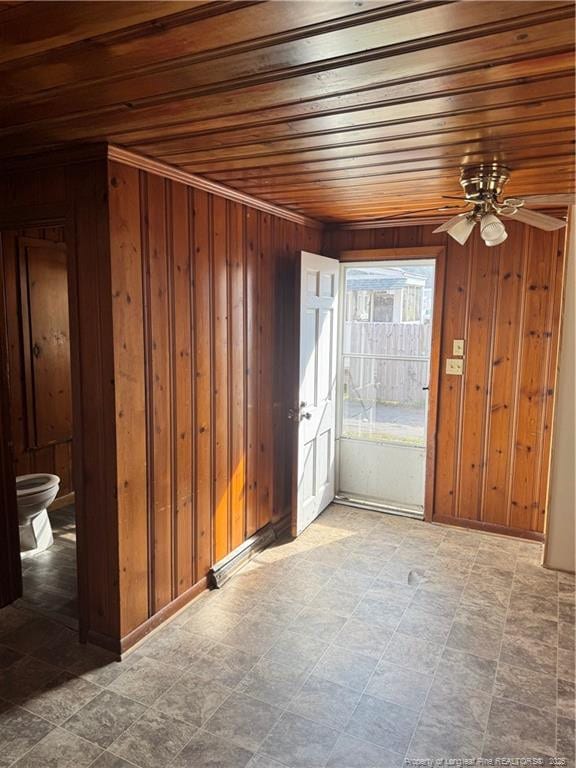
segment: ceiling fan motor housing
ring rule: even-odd
[[[503,188],[510,176],[509,169],[502,165],[495,163],[464,167],[461,172],[460,183],[464,190],[466,198],[473,201],[477,201],[488,200],[493,201],[501,195]]]

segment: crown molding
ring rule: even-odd
[[[389,218],[378,220],[367,220],[331,223],[327,229],[332,230],[359,230],[376,229],[394,227],[402,227],[439,224],[446,220],[446,216],[440,216],[436,217],[423,217],[401,218]]]
[[[248,206],[306,227],[322,230],[326,227],[323,222],[303,215],[252,196],[230,187],[210,180],[202,176],[190,173],[171,165],[109,143],[107,154],[109,159],[164,177]]]

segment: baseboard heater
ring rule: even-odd
[[[208,574],[208,588],[215,589],[222,587],[234,574],[239,569],[257,554],[261,551],[266,548],[276,540],[277,534],[273,525],[269,523],[228,555],[213,566]]]

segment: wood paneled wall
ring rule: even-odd
[[[2,269],[6,296],[11,430],[16,474],[46,472],[58,475],[61,479],[59,496],[64,496],[73,490],[72,463],[71,373],[69,351],[67,268],[59,257],[59,273],[49,286],[50,275],[33,273],[28,262],[26,243],[38,244],[46,243],[48,253],[52,244],[64,244],[64,227],[57,226],[2,231]],[[51,375],[51,382],[43,381],[37,374],[42,366],[47,366]],[[39,357],[33,357],[33,347],[39,343]],[[63,320],[58,328],[52,327],[59,320]],[[35,298],[34,291],[40,291],[41,296]],[[57,385],[53,392],[51,387],[49,383]]]
[[[209,569],[267,523],[287,524],[291,506],[293,433],[285,416],[292,403],[297,371],[297,342],[293,334],[295,269],[301,249],[319,251],[321,231],[291,222],[179,182],[114,161],[109,164],[109,201],[115,378],[117,470],[121,595],[121,633],[124,637],[175,601],[187,598],[203,583]]]
[[[447,253],[442,332],[433,520],[538,538],[545,530],[552,419],[562,288],[565,231],[547,233],[512,222],[506,222],[509,237],[501,247],[487,248],[476,231],[464,248],[445,235],[432,235],[432,227],[418,226],[364,230],[334,230],[325,234],[325,252],[336,255],[340,250],[445,245]],[[465,365],[463,377],[445,374],[445,360],[452,356],[453,339],[465,339]]]

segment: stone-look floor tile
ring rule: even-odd
[[[532,594],[518,594],[513,590],[511,596],[509,607],[509,613],[515,615],[521,614],[556,621],[558,620],[558,602],[555,596],[551,597],[543,596]]]
[[[427,674],[433,673],[438,665],[443,649],[442,645],[411,636],[396,633],[387,646],[384,657],[387,662],[410,669]]]
[[[279,638],[265,656],[265,659],[297,669],[303,673],[311,670],[328,648],[328,644],[322,640],[300,632],[296,632],[288,628]]]
[[[274,622],[278,622],[286,626],[290,624],[302,610],[302,604],[286,598],[282,599],[274,595],[266,594],[252,610],[247,614],[247,618],[252,619]]]
[[[433,679],[432,675],[427,675],[387,663],[384,658],[378,665],[366,689],[366,694],[418,711],[424,706],[427,694]]]
[[[182,676],[178,681],[155,701],[154,708],[170,716],[181,720],[198,727],[202,726],[214,713],[218,708],[232,693],[231,689],[217,682],[208,680],[193,673],[189,673]]]
[[[58,677],[61,673],[61,669],[29,656],[25,656],[6,668],[0,670],[0,698],[17,703],[24,702],[38,691],[45,685]]]
[[[1,635],[16,629],[35,619],[37,615],[31,612],[16,608],[13,604],[0,609],[0,635]]]
[[[256,754],[251,760],[248,764],[247,768],[286,768],[282,764],[270,757],[266,755],[262,754]]]
[[[7,646],[25,653],[30,653],[54,638],[58,637],[62,631],[62,625],[40,616],[23,625],[0,636],[0,643]]]
[[[433,591],[430,584],[426,584],[418,590],[409,607],[423,609],[438,616],[443,617],[447,622],[451,622],[458,607],[459,603],[459,598],[455,597],[447,597],[441,593]]]
[[[500,698],[505,698],[524,704],[530,704],[537,701],[540,708],[555,708],[557,699],[556,680],[549,674],[525,667],[512,666],[505,663],[499,663],[494,690],[494,695]]]
[[[347,570],[342,561],[338,565],[338,570],[334,571],[329,581],[327,582],[326,587],[337,586],[356,592],[366,592],[373,582],[375,577],[358,570]]]
[[[558,628],[558,646],[560,648],[574,652],[576,645],[576,635],[575,628],[568,624],[561,622]]]
[[[454,620],[446,643],[447,647],[458,650],[488,659],[497,660],[500,654],[500,650],[503,634],[503,628],[500,624],[495,627],[470,622],[462,619]]]
[[[313,722],[290,713],[285,713],[274,727],[260,748],[261,752],[292,768],[317,768],[325,765],[338,737],[338,732],[332,728]]]
[[[568,766],[573,766],[576,758],[575,741],[575,736],[574,719],[570,718],[558,717],[557,722],[557,738],[556,753],[558,757],[566,758]]]
[[[106,751],[101,754],[99,758],[89,768],[134,768],[134,763],[130,763],[119,757],[118,756]]]
[[[192,661],[187,670],[192,676],[203,680],[209,684],[215,682],[230,688],[235,687],[249,670],[256,664],[260,657],[259,655],[218,643],[212,643],[210,647],[205,649]]]
[[[541,754],[554,755],[556,743],[556,717],[549,712],[507,700],[494,697],[490,711],[484,748],[484,754],[489,755],[524,757]]]
[[[575,678],[575,657],[574,653],[562,648],[558,648],[558,677],[562,679],[574,682]]]
[[[397,631],[402,634],[410,635],[439,644],[444,644],[450,632],[450,622],[443,617],[425,610],[421,608],[409,606],[405,612],[398,626]]]
[[[296,631],[310,635],[326,642],[330,642],[335,637],[346,622],[346,618],[334,613],[316,608],[304,608],[292,624],[291,628]]]
[[[342,586],[328,583],[321,588],[310,602],[309,607],[313,609],[325,610],[347,618],[353,614],[365,591],[352,590]]]
[[[102,752],[100,748],[59,728],[55,728],[41,741],[37,743],[34,747],[15,763],[16,768],[88,768]]]
[[[139,647],[138,653],[142,656],[182,669],[188,668],[201,652],[213,642],[207,638],[181,630],[175,627],[167,626],[150,638]]]
[[[333,640],[333,644],[346,649],[352,652],[358,653],[378,659],[380,658],[394,633],[394,629],[387,629],[380,627],[375,627],[355,617],[351,617],[342,628]]]
[[[207,732],[199,730],[173,761],[170,768],[245,768],[253,757],[253,753],[219,738]]]
[[[0,768],[6,768],[30,749],[50,732],[53,727],[50,723],[16,706],[11,706],[0,701]]]
[[[400,768],[404,765],[403,757],[370,743],[361,741],[341,733],[333,749],[325,768]]]
[[[376,660],[372,657],[358,654],[337,646],[331,646],[321,658],[314,669],[315,675],[356,691],[362,692],[366,686],[376,666]]]
[[[298,692],[305,681],[308,673],[303,673],[300,669],[285,665],[266,659],[262,659],[250,670],[237,687],[238,690],[260,700],[276,706],[285,707]]]
[[[454,621],[459,621],[468,625],[487,625],[499,630],[503,629],[507,613],[507,609],[481,601],[477,602],[464,596],[459,605],[454,617]]]
[[[534,614],[516,612],[512,610],[508,614],[505,625],[505,635],[520,637],[528,636],[544,644],[553,647],[558,646],[558,623],[550,619],[540,617]]]
[[[472,730],[454,726],[445,722],[441,711],[425,713],[418,724],[411,742],[407,755],[408,760],[428,760],[432,761],[446,759],[477,759],[481,756],[483,741],[483,730]]]
[[[147,710],[130,728],[118,737],[109,747],[109,751],[143,768],[164,768],[181,750],[185,746],[196,731],[196,728],[154,710]]]
[[[574,719],[576,716],[576,710],[575,706],[576,696],[575,685],[573,681],[569,681],[558,679],[557,684],[557,697],[558,715],[565,718],[570,718]]]
[[[225,611],[207,604],[203,609],[192,615],[180,628],[184,631],[191,632],[196,635],[207,637],[214,640],[222,640],[228,632],[234,628],[240,621],[241,617],[234,613]]]
[[[289,711],[297,715],[334,728],[341,729],[347,724],[360,698],[360,694],[328,680],[311,675],[297,695],[288,706]]]
[[[466,586],[462,594],[463,601],[482,603],[506,609],[509,603],[511,590],[509,586],[505,585],[500,582],[483,582],[471,579]]]
[[[251,619],[245,616],[238,625],[223,638],[223,643],[244,650],[250,650],[250,652],[257,654],[264,654],[270,649],[285,629],[283,622],[268,620]]]
[[[110,689],[146,705],[150,705],[173,684],[181,677],[181,672],[173,667],[147,658],[141,658],[111,683]]]
[[[13,649],[6,646],[0,645],[0,670],[5,669],[13,664],[23,658],[23,654]]]
[[[440,680],[454,688],[458,687],[465,691],[471,690],[491,694],[497,669],[497,662],[446,647],[443,653],[436,671],[436,679]]]
[[[559,600],[559,621],[568,623],[574,626],[576,617],[576,607],[573,596],[569,599],[564,598]]]
[[[516,567],[518,554],[514,552],[503,551],[496,545],[481,545],[478,550],[474,561],[474,565],[486,567],[495,567],[501,570],[513,573]]]
[[[35,714],[44,718],[57,725],[61,724],[99,694],[102,689],[86,680],[73,676],[66,672],[61,672],[59,676],[47,682],[37,691],[22,702],[22,706]]]
[[[110,691],[104,691],[87,704],[64,723],[63,727],[74,734],[98,745],[103,748],[107,748],[114,740],[140,717],[144,711],[144,707],[140,704]]]
[[[251,751],[256,751],[282,714],[282,710],[271,705],[240,693],[235,693],[225,701],[204,726],[205,730],[231,743]]]
[[[486,726],[490,710],[491,696],[488,694],[473,690],[464,690],[458,685],[454,686],[450,682],[440,678],[436,678],[430,689],[426,703],[424,712],[428,715],[440,713],[444,722],[448,723],[457,728],[462,728],[474,731],[483,731]]]
[[[557,667],[557,649],[539,642],[528,637],[521,637],[505,635],[502,642],[500,661],[509,664],[517,666],[523,666],[547,673],[555,676]]]
[[[402,754],[406,752],[419,717],[419,712],[391,703],[384,704],[382,700],[367,695],[363,695],[346,729],[347,734],[361,740],[373,743],[395,753]]]
[[[353,617],[363,621],[373,627],[394,630],[396,629],[406,609],[407,605],[405,601],[398,603],[392,600],[388,601],[365,597],[359,603],[355,610]]]
[[[397,581],[389,580],[379,577],[372,584],[367,593],[367,597],[387,601],[392,601],[396,603],[403,603],[407,606],[414,597],[416,586],[409,583],[401,583]]]

